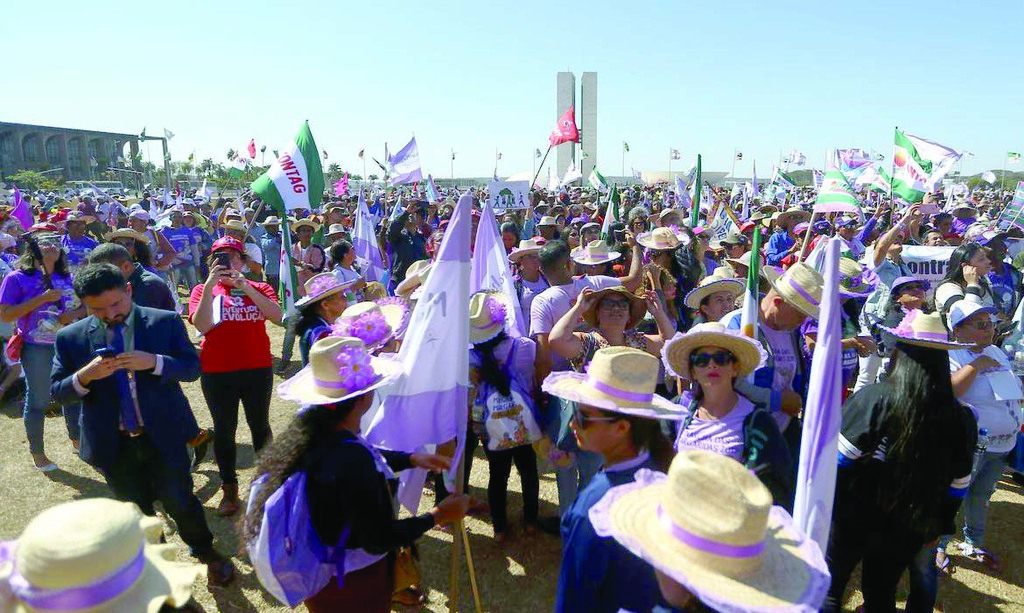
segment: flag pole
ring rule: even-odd
[[[798,257],[797,262],[803,261],[807,254],[811,241],[811,235],[815,219],[818,214],[817,212],[812,212],[808,225]]]
[[[1000,190],[1003,191],[1005,190],[1005,178],[1007,159],[1008,156],[1004,156],[1004,159],[1002,167],[1002,174],[1000,182]]]
[[[462,548],[465,547],[467,563],[476,613],[482,613],[482,609],[479,595],[468,537],[465,527],[464,518],[457,522],[456,529],[462,538],[456,538],[453,532],[453,546],[451,554],[451,561],[449,583],[449,591],[448,612],[452,613],[458,609],[459,599],[459,571]],[[465,453],[463,453],[458,463],[455,476],[455,495],[462,495],[464,487]]]
[[[549,146],[546,151],[539,166],[536,170],[533,179],[531,183],[530,188],[532,190],[534,185],[535,185],[540,173],[542,170],[548,156],[553,147],[549,143]]]

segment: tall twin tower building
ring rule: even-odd
[[[575,161],[584,177],[588,177],[596,164],[597,138],[597,72],[583,72],[580,81],[580,95],[577,101],[576,88],[576,78],[573,72],[558,72],[557,77],[557,106],[555,116],[556,121],[571,105],[575,107],[576,120],[580,129],[582,157],[574,146],[562,145],[557,148],[557,162],[556,169],[559,177],[563,176],[571,164]]]

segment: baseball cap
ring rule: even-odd
[[[979,312],[983,312],[991,314],[996,313],[995,307],[976,303],[966,300],[959,300],[951,306],[948,316],[948,320],[951,328],[954,328],[973,315]]]
[[[234,237],[226,236],[215,241],[212,246],[211,252],[215,252],[222,249],[232,249],[244,254],[245,250],[243,243]]]

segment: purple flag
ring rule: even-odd
[[[370,442],[391,450],[414,452],[427,445],[443,443],[457,439],[457,448],[452,461],[453,468],[457,467],[464,449],[467,417],[469,322],[470,250],[472,194],[466,192],[459,200],[438,252],[438,256],[423,287],[423,297],[416,303],[399,355],[406,375],[398,381],[384,400],[366,435]],[[417,509],[426,471],[403,471],[398,497],[401,503],[413,512]]]
[[[366,282],[382,281],[386,272],[374,230],[374,221],[368,210],[365,200],[360,191],[352,240],[353,249]]]
[[[827,549],[836,484],[838,453],[838,437],[841,423],[842,383],[841,371],[842,335],[840,324],[840,302],[838,292],[840,276],[838,267],[841,239],[833,237],[826,246],[823,270],[824,284],[822,296],[817,339],[813,355],[803,424],[798,476],[793,517],[797,527],[818,543],[822,553]]]
[[[470,288],[470,294],[483,290],[497,290],[510,299],[513,307],[507,315],[513,320],[507,323],[506,332],[512,337],[524,336],[528,331],[524,329],[525,321],[509,267],[508,256],[499,235],[498,227],[493,209],[486,200],[478,227],[472,261]]]
[[[387,159],[391,176],[389,180],[392,185],[405,184],[417,182],[422,180],[422,175],[417,144],[414,136],[406,146],[392,156]]]
[[[34,218],[30,208],[27,202],[23,197],[18,187],[15,184],[13,197],[14,199],[14,205],[10,215],[18,220],[26,231],[34,224]]]

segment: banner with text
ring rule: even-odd
[[[1018,183],[1012,200],[1004,209],[1001,213],[998,219],[998,227],[1005,230],[1010,227],[1011,224],[1020,228],[1024,229],[1024,213],[1021,212],[1024,207],[1024,181]]]

